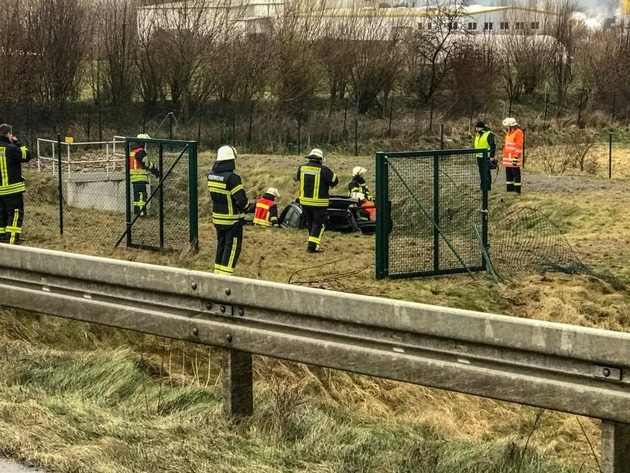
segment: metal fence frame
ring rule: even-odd
[[[187,153],[188,159],[188,242],[193,251],[198,251],[198,189],[197,182],[198,178],[197,161],[197,141],[191,141],[143,138],[142,142],[156,145],[158,149],[159,182],[145,202],[145,209],[153,199],[158,199],[158,245],[153,245],[136,241],[133,237],[133,227],[138,221],[139,215],[133,215],[131,185],[126,185],[126,230],[115,245],[118,246],[125,238],[127,247],[155,250],[165,249],[165,231],[163,183],[168,180],[170,174],[183,156]],[[183,148],[173,164],[168,169],[164,171],[164,145],[182,145]],[[131,144],[139,142],[138,138],[132,137],[125,137],[125,156],[130,156]],[[125,159],[125,170],[126,182],[130,183],[130,175],[129,160]]]
[[[486,260],[483,253],[488,247],[488,191],[489,183],[486,178],[489,164],[487,150],[475,149],[443,149],[439,150],[401,152],[376,152],[376,204],[379,211],[376,232],[376,278],[405,278],[486,270]],[[410,158],[433,159],[433,217],[429,216],[433,222],[433,270],[427,271],[413,271],[405,273],[390,274],[390,252],[389,237],[393,224],[391,220],[390,182],[388,158]],[[440,202],[440,195],[439,191],[441,180],[439,169],[441,160],[448,156],[459,155],[471,155],[483,154],[484,171],[480,189],[480,205],[481,219],[479,259],[479,266],[468,266],[460,259],[463,267],[446,269],[440,268],[439,242],[441,237],[454,252],[454,250],[439,228]]]

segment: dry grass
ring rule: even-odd
[[[54,319],[6,312],[0,313],[0,400],[0,452],[15,457],[37,457],[43,465],[61,471],[293,471],[464,471],[465,460],[481,466],[484,455],[494,460],[490,468],[469,471],[511,471],[496,469],[500,462],[527,447],[576,464],[574,471],[596,470],[589,443],[598,445],[598,424],[589,420],[520,406],[313,367],[256,358],[256,416],[239,427],[221,421],[217,382],[219,354],[211,350]],[[374,280],[374,237],[325,233],[323,255],[306,254],[306,232],[246,227],[243,252],[235,274],[241,276],[525,317],[622,330],[630,328],[628,293],[616,291],[609,283],[591,276],[533,275],[497,286],[484,275],[384,281]],[[582,194],[526,193],[521,199],[549,215],[593,272],[608,272],[624,282],[630,281],[630,269],[622,263],[630,258],[630,224],[627,218],[630,194],[596,189]],[[200,253],[190,256],[113,248],[114,231],[101,241],[87,240],[79,228],[69,228],[63,239],[55,236],[53,207],[29,205],[26,233],[30,245],[203,270],[211,268],[214,255],[214,230],[207,217],[209,204],[201,175]],[[237,165],[251,200],[271,185],[282,193],[281,206],[291,201],[298,191],[292,176],[302,157],[276,156],[242,156]],[[356,158],[327,156],[327,164],[340,174],[342,194],[354,165],[366,166],[373,189],[374,158],[367,156]],[[529,458],[517,471],[565,471],[552,465],[534,469],[537,460]],[[50,194],[49,185],[40,178],[30,191],[31,198]],[[118,216],[110,215],[100,223],[111,228],[118,224]],[[200,169],[210,169],[211,156],[203,155]],[[430,459],[441,467],[422,464]]]

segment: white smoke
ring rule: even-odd
[[[588,27],[595,28],[600,28],[604,25],[606,20],[615,17],[620,19],[621,13],[621,9],[620,0],[582,0],[584,4],[583,7],[583,12],[578,13],[575,15],[576,19],[582,20]]]

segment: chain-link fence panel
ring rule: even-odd
[[[26,200],[29,211],[30,233],[38,239],[46,239],[60,234],[72,241],[74,251],[87,252],[98,246],[110,248],[123,242],[132,247],[181,251],[197,247],[197,185],[189,186],[189,182],[197,183],[197,156],[196,143],[170,140],[146,140],[146,158],[154,166],[146,170],[139,182],[132,182],[129,168],[130,154],[136,138],[114,137],[113,141],[73,143],[71,139],[63,141],[60,136],[57,140],[39,139],[36,146],[36,156],[26,169],[28,183]],[[142,215],[134,210],[134,201],[141,202]]]
[[[377,224],[377,277],[407,277],[475,271],[486,269],[480,246],[487,247],[488,160],[484,152],[484,158],[477,158],[478,150],[440,150],[415,152],[377,154],[377,206],[379,213]]]
[[[126,138],[126,152],[130,157],[126,164],[127,185],[126,227],[125,235],[127,246],[154,249],[185,250],[191,248],[196,249],[198,244],[197,152],[196,142],[155,139],[148,139]],[[142,159],[137,159],[132,156],[141,148],[147,155]],[[144,161],[144,168],[140,169],[133,163]]]

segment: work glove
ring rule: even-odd
[[[157,178],[159,178],[159,170],[155,167],[154,167],[150,169],[150,172]]]
[[[516,158],[512,158],[511,162],[513,166],[516,166],[518,162],[518,159]]]
[[[499,166],[498,165],[496,158],[490,158],[489,163],[489,164],[490,169],[495,169]]]

